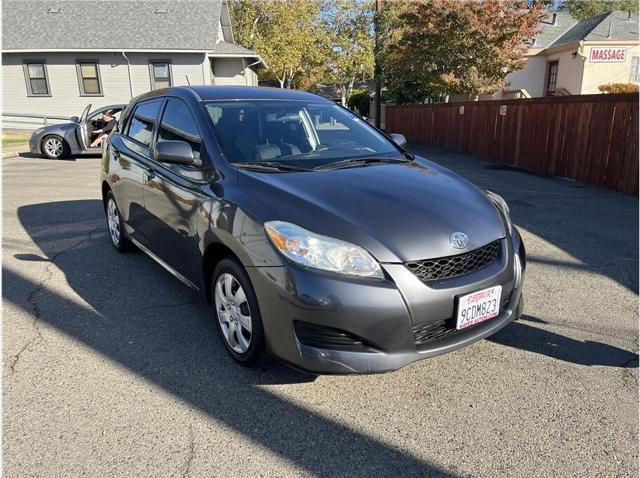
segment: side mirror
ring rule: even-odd
[[[154,160],[166,163],[188,165],[193,165],[200,161],[194,158],[192,148],[187,142],[176,140],[163,140],[156,143],[154,150]]]
[[[71,122],[78,123],[80,122],[80,118],[77,116],[72,116],[70,119]]]
[[[407,142],[406,137],[402,134],[397,133],[393,133],[389,135],[390,137],[393,141],[395,143],[399,146],[403,148],[406,146]]]

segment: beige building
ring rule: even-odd
[[[629,12],[614,11],[579,21],[565,13],[548,13],[545,19],[540,26],[540,31],[530,44],[524,69],[508,74],[506,90],[496,94],[493,98],[539,97],[553,95],[600,94],[598,86],[609,83],[639,83],[638,68],[640,53],[638,37],[638,16]]]
[[[69,116],[79,115],[88,103],[95,108],[113,104],[128,103],[131,98],[155,88],[185,84],[257,85],[256,69],[266,66],[256,53],[234,44],[233,34],[226,0],[123,1],[105,0],[98,2],[79,0],[4,0],[3,5],[2,57],[3,89],[3,113]],[[42,124],[41,120],[3,116],[4,127],[32,129]]]

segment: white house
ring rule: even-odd
[[[524,69],[508,74],[506,90],[496,94],[493,98],[536,97],[555,95],[572,95],[600,93],[598,86],[609,83],[639,83],[638,67],[640,52],[638,37],[638,15],[623,11],[613,11],[579,21],[564,12],[548,13],[540,25],[540,31],[529,44]]]
[[[60,115],[69,117],[80,114],[88,103],[95,107],[128,102],[133,97],[155,88],[176,85],[212,84],[257,85],[256,69],[266,66],[258,54],[235,44],[226,0],[121,1],[117,0],[88,1],[81,0],[3,0],[2,5],[2,27],[3,113]],[[41,120],[5,117],[4,127],[35,128]]]

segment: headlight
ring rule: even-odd
[[[508,206],[505,200],[499,195],[491,191],[485,190],[485,193],[490,200],[491,200],[501,213],[504,218],[508,231],[511,236],[512,233],[512,224],[510,216],[510,211]]]
[[[45,128],[40,128],[33,131],[32,136],[37,135],[44,131]]]
[[[353,276],[383,278],[384,276],[379,264],[369,253],[359,246],[335,239],[316,234],[290,223],[278,221],[271,221],[264,224],[267,234],[274,245],[283,255],[295,262],[304,266]]]

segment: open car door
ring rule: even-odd
[[[88,104],[84,110],[80,118],[80,130],[79,139],[80,145],[83,150],[87,150],[90,143],[90,139],[89,126],[87,122],[88,115],[92,105]]]

